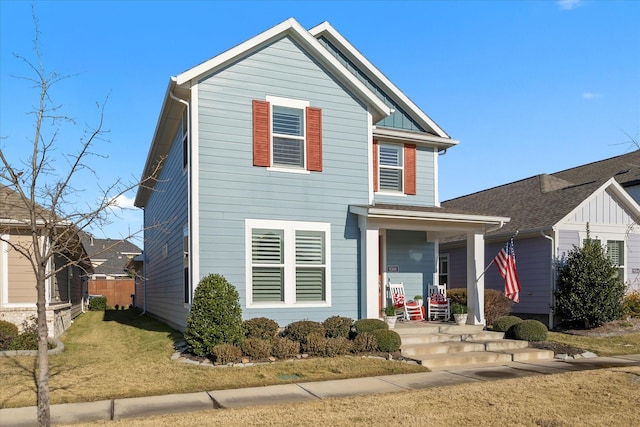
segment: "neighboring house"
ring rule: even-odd
[[[145,242],[142,292],[138,292],[137,305],[178,329],[184,329],[195,289],[201,277],[219,272],[238,289],[244,318],[267,316],[282,325],[302,319],[323,320],[335,314],[355,318],[379,318],[386,303],[385,283],[403,281],[409,295],[425,294],[428,286],[438,280],[438,238],[464,233],[470,242],[469,263],[475,269],[482,269],[485,231],[501,227],[509,218],[440,207],[438,197],[438,158],[457,143],[326,22],[308,31],[292,18],[241,44],[170,79],[143,174],[148,177],[162,160],[155,185],[140,187],[134,204],[144,209]],[[474,273],[469,273],[471,323],[484,323],[482,280],[476,289]]]
[[[555,322],[553,316],[556,260],[562,260],[574,246],[580,247],[585,238],[588,223],[591,238],[599,240],[606,248],[609,258],[618,266],[620,275],[631,289],[640,289],[640,229],[637,225],[640,218],[640,207],[630,194],[636,194],[640,176],[640,150],[628,154],[548,175],[544,174],[443,202],[442,207],[454,209],[473,209],[484,214],[509,216],[512,220],[500,230],[488,233],[486,237],[485,265],[489,264],[508,239],[517,233],[514,241],[518,272],[522,288],[520,303],[513,306],[513,313],[542,320],[551,327]],[[440,262],[449,265],[449,274],[442,279],[451,287],[466,287],[466,243],[462,240],[449,239],[446,243],[440,243]],[[485,274],[485,287],[504,291],[504,280],[500,277],[496,267],[492,266]]]
[[[29,212],[17,194],[7,187],[0,185],[0,268],[0,319],[22,326],[24,321],[36,316],[36,305],[37,299],[35,275],[30,262],[10,246],[10,242],[29,246],[31,239],[29,220]],[[92,267],[82,261],[87,257],[79,243],[73,252],[66,252],[55,257],[50,268],[57,269],[65,265],[68,259],[77,260],[80,266],[65,267],[53,277],[46,280],[46,299],[48,330],[51,337],[60,336],[71,324],[71,320],[82,313],[83,291],[86,287],[86,280],[83,273],[92,271]]]
[[[131,260],[142,252],[135,244],[123,239],[98,239],[87,233],[82,233],[82,242],[88,254],[94,271],[88,276],[88,294],[106,296],[108,305],[113,307],[120,306],[126,307],[134,303],[135,287],[134,272],[129,265]]]

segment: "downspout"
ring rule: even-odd
[[[554,317],[553,313],[554,307],[555,277],[554,263],[556,258],[555,251],[555,243],[553,237],[547,235],[541,230],[541,235],[545,238],[551,241],[551,251],[550,274],[550,288],[549,311],[549,320],[548,327],[551,331],[552,327],[553,329]]]

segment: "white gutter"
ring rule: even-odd
[[[556,258],[555,251],[555,242],[553,237],[547,235],[542,231],[539,233],[545,238],[551,241],[551,255],[550,276],[550,283],[549,318],[548,328],[551,330],[553,327],[554,316],[553,315],[554,302],[555,282],[555,277],[554,262]]]

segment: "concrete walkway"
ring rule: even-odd
[[[446,368],[430,372],[315,382],[309,382],[261,387],[122,399],[55,405],[51,406],[52,424],[66,424],[104,420],[115,420],[183,412],[286,403],[293,403],[340,397],[424,389],[432,387],[542,375],[617,367],[640,366],[640,354],[624,356],[569,360],[554,360],[519,362],[474,367]],[[0,409],[0,426],[37,426],[36,407]]]

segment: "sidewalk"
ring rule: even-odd
[[[339,397],[412,390],[474,382],[525,377],[535,375],[545,375],[613,367],[640,366],[640,354],[634,355],[560,361],[556,359],[543,361],[513,362],[497,365],[435,370],[430,372],[338,380],[277,385],[272,386],[193,393],[109,400],[68,404],[51,405],[52,424],[65,424],[106,420],[116,420],[173,413],[285,403],[292,403]],[[0,426],[37,426],[36,407],[0,409]]]

